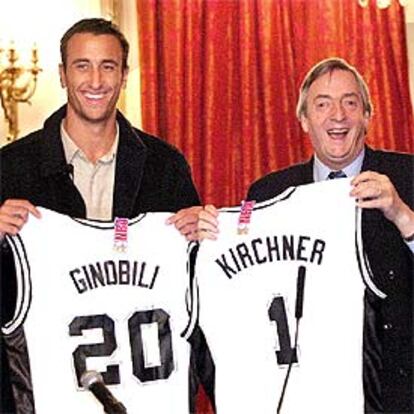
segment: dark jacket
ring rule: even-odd
[[[119,111],[116,116],[119,127],[119,143],[116,160],[115,182],[113,204],[113,217],[134,217],[143,212],[166,211],[174,212],[182,208],[199,204],[199,199],[190,174],[189,166],[181,153],[169,144],[132,127]],[[66,161],[60,134],[61,123],[66,113],[66,105],[46,119],[43,128],[5,147],[0,150],[0,204],[11,198],[28,199],[32,204],[54,210],[61,213],[80,218],[86,218],[86,207],[81,195],[73,183]],[[1,352],[0,413],[13,412],[13,403],[10,393],[9,373],[3,346],[0,342]],[[1,322],[11,319],[15,300],[13,278],[5,276],[1,278]],[[2,273],[8,273],[7,269],[12,265],[10,256],[6,252],[2,258]]]
[[[188,165],[181,153],[165,142],[136,129],[118,112],[117,119],[119,126],[120,136],[116,162],[115,183],[113,205],[113,216],[130,218],[142,212],[157,211],[173,211],[200,203],[192,180]],[[65,105],[47,119],[43,128],[3,148],[0,153],[1,167],[1,181],[0,204],[9,198],[20,198],[27,199],[35,205],[45,207],[61,213],[81,218],[86,216],[85,205],[79,192],[70,179],[60,135],[60,126],[66,112]]]
[[[388,296],[386,300],[372,302],[371,298],[366,298],[365,325],[364,340],[376,343],[376,351],[364,343],[364,383],[366,399],[366,412],[379,411],[390,413],[414,412],[413,355],[414,346],[413,339],[413,300],[414,256],[402,239],[396,227],[384,217],[379,210],[364,210],[362,225],[364,246],[376,283]],[[366,146],[362,170],[376,171],[389,177],[402,199],[414,210],[414,159],[412,155],[381,151],[375,151]],[[260,201],[273,197],[289,187],[313,182],[313,158],[306,163],[300,164],[272,173],[258,180],[249,188],[248,199]]]

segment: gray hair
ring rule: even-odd
[[[296,109],[296,116],[300,121],[303,114],[306,116],[307,110],[307,99],[309,90],[312,84],[319,78],[327,73],[332,74],[333,71],[340,70],[352,73],[358,85],[360,91],[363,104],[364,113],[371,117],[373,111],[373,107],[370,96],[368,87],[360,74],[355,67],[352,66],[341,58],[333,57],[321,61],[311,68],[305,77],[301,85],[299,97]]]

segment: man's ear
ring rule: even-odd
[[[370,122],[371,116],[367,111],[364,114],[364,123],[363,121],[364,125],[365,132],[366,134],[368,130],[368,126]]]
[[[126,88],[127,82],[129,71],[129,67],[126,67],[123,71],[122,88],[124,89]]]
[[[300,120],[301,126],[304,132],[307,133],[309,132],[309,123],[307,118],[306,115],[302,114],[300,118]]]
[[[60,81],[62,88],[66,88],[66,80],[65,69],[62,63],[60,63],[59,66],[59,73]]]

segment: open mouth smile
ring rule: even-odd
[[[92,92],[83,92],[82,94],[85,99],[90,102],[94,103],[98,103],[102,101],[105,98],[106,94],[105,92],[94,93]]]
[[[350,130],[349,128],[333,128],[327,130],[327,133],[331,138],[336,139],[345,139],[346,136]]]

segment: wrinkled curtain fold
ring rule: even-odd
[[[409,93],[407,54],[403,10],[396,1],[386,10],[377,9],[373,1],[368,8],[361,8],[355,0],[137,0],[141,68],[143,125],[145,130],[161,137],[181,149],[189,160],[196,183],[204,203],[213,203],[219,206],[238,204],[244,197],[249,184],[266,173],[307,159],[311,153],[310,144],[294,115],[300,82],[311,66],[321,59],[332,56],[343,57],[358,68],[365,78],[371,90],[375,111],[367,139],[373,147],[413,152],[413,121]]]
[[[306,72],[321,59],[333,56],[342,57],[357,67],[369,85],[375,110],[366,141],[374,147],[414,153],[414,126],[409,92],[408,67],[403,10],[396,1],[387,10],[378,10],[372,0],[368,8],[361,8],[356,0],[137,0],[142,96],[143,129],[163,138],[183,151],[190,164],[196,184],[204,203],[213,203],[218,206],[239,204],[251,182],[267,173],[307,159],[312,153],[310,143],[294,116],[299,86]],[[203,396],[198,403],[198,413],[212,413]]]

